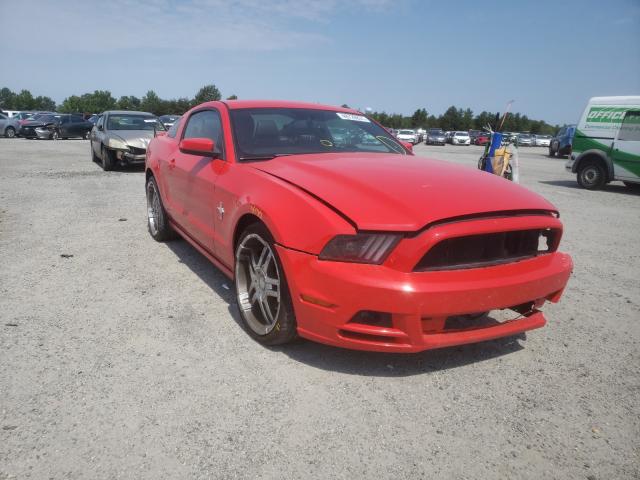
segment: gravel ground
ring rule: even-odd
[[[159,245],[146,232],[142,170],[105,173],[90,161],[88,141],[0,140],[0,478],[68,479],[251,478],[478,478],[624,479],[640,477],[639,363],[640,257],[640,196],[617,183],[595,193],[579,189],[559,159],[546,158],[544,149],[521,148],[521,182],[557,204],[566,228],[562,248],[573,255],[576,269],[561,304],[546,307],[550,323],[543,329],[514,338],[406,356],[347,351],[303,341],[287,348],[264,348],[242,331],[228,280],[183,240]],[[480,147],[419,147],[415,153],[475,166]]]

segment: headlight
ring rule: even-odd
[[[345,262],[375,264],[381,264],[401,239],[401,235],[395,234],[369,233],[361,233],[354,235],[338,235],[328,242],[319,255],[319,260],[328,260]]]
[[[107,146],[110,148],[124,150],[128,150],[128,145],[124,142],[120,140],[113,138],[109,138],[107,142]]]

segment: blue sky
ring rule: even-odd
[[[111,0],[99,2],[86,0],[32,1],[0,0],[0,84],[16,91],[26,87],[35,95],[48,95],[59,103],[67,96],[100,89],[110,90],[114,96],[129,95],[143,96],[150,88],[163,98],[192,97],[201,86],[214,82],[225,96],[235,94],[244,99],[283,99],[309,101],[410,114],[419,107],[438,115],[449,106],[470,107],[476,112],[502,110],[507,100],[515,100],[513,110],[554,123],[573,123],[590,96],[640,94],[640,0],[584,1],[464,1],[450,2],[421,0],[189,0]]]

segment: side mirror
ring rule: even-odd
[[[213,151],[215,146],[213,140],[206,138],[188,138],[181,140],[179,148],[182,153],[201,156],[205,157],[216,158],[219,154]]]
[[[412,144],[408,142],[401,142],[404,147],[411,152],[413,152],[413,144]]]

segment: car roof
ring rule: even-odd
[[[269,100],[226,100],[222,102],[231,110],[250,108],[294,108],[324,110],[338,111],[341,112],[363,114],[355,109],[313,103],[289,101]]]
[[[128,114],[155,116],[155,115],[149,112],[138,111],[118,110],[111,110],[103,112],[103,114]]]

